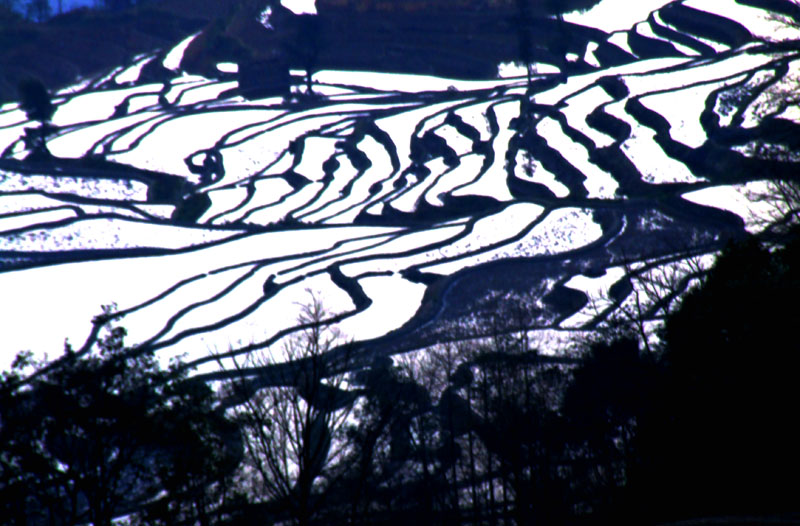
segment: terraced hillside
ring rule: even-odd
[[[0,107],[0,329],[7,354],[25,348],[58,353],[66,336],[77,346],[90,335],[92,317],[113,301],[132,342],[150,345],[166,358],[187,352],[202,374],[219,369],[210,351],[235,354],[273,345],[293,332],[306,288],[317,292],[334,315],[328,320],[356,343],[349,367],[371,360],[374,353],[395,353],[444,341],[524,327],[541,335],[544,347],[557,352],[559,341],[631,311],[653,321],[727,242],[764,229],[764,217],[782,212],[781,203],[754,200],[777,180],[797,180],[797,104],[785,104],[800,79],[800,40],[769,16],[776,13],[800,23],[797,5],[787,0],[674,0],[625,30],[613,32],[562,21],[569,43],[558,61],[537,64],[530,87],[524,77],[461,81],[433,76],[323,70],[314,73],[313,95],[306,94],[296,70],[294,95],[247,99],[239,95],[239,66],[221,62],[214,77],[185,73],[181,62],[192,37],[167,52],[141,55],[133,66],[117,68],[58,93],[47,147],[54,157],[31,156],[22,134],[35,125],[15,103]],[[646,278],[662,277],[663,291]]]

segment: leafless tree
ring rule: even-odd
[[[623,333],[633,335],[639,340],[643,348],[649,352],[653,350],[651,346],[656,338],[656,328],[677,305],[681,295],[694,286],[699,284],[713,261],[714,255],[679,258],[672,257],[665,260],[655,260],[640,262],[632,262],[626,261],[623,265],[625,276],[612,288],[620,289],[615,292],[609,290],[609,296],[617,295],[617,298],[607,297],[601,302],[605,307],[597,307],[597,316],[609,315],[599,327],[599,339],[609,340]],[[618,306],[610,312],[602,312],[615,302],[619,302]],[[621,292],[626,287],[628,292]]]
[[[759,231],[780,235],[787,233],[792,228],[800,224],[800,183],[792,181],[776,180],[766,183],[762,189],[748,192],[748,198],[752,201],[767,205],[762,209],[764,215],[754,218],[754,224]]]
[[[286,364],[279,364],[277,359],[268,354],[249,355],[243,362],[234,360],[234,367],[241,371],[254,367],[264,370],[278,371],[279,385],[258,390],[254,394],[245,379],[235,381],[228,387],[239,396],[246,392],[246,400],[232,410],[243,431],[246,455],[241,479],[252,499],[258,502],[267,503],[281,516],[287,516],[289,522],[303,526],[307,525],[324,505],[326,491],[333,483],[330,468],[344,453],[345,445],[342,434],[352,406],[352,400],[344,389],[345,375],[339,374],[329,375],[325,354],[343,341],[341,333],[325,324],[328,314],[319,298],[310,292],[310,301],[302,307],[298,320],[302,330],[283,346]]]

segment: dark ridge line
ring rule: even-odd
[[[145,219],[121,215],[111,212],[102,212],[95,214],[90,214],[85,212],[81,209],[68,205],[65,205],[41,211],[49,211],[59,209],[68,209],[76,212],[77,217],[65,218],[54,221],[36,224],[0,232],[0,237],[18,236],[38,229],[43,230],[48,230],[67,227],[80,222],[102,220],[113,220],[144,224],[155,227],[166,226],[175,226],[162,223],[153,224]],[[145,247],[128,247],[131,248],[137,248],[163,250],[157,247]],[[13,215],[20,215],[20,212],[12,212],[12,213],[0,216],[0,218]],[[25,211],[21,215],[28,215]],[[195,229],[199,230],[202,228],[196,227]]]
[[[139,92],[141,93],[136,93],[126,96],[115,108],[113,117],[117,118],[121,118],[133,116],[151,111],[158,106],[158,103],[147,106],[143,106],[132,112],[129,110],[131,102],[138,98],[142,98],[159,94],[156,92],[151,93],[149,92]]]
[[[434,176],[432,181],[428,182],[426,181],[432,177],[430,174],[423,179],[427,187],[417,200],[415,204],[415,212],[419,212],[423,214],[426,208],[435,208],[439,206],[431,201],[430,197],[436,199],[440,195],[445,194],[445,191],[435,196],[431,196],[431,192],[442,179],[452,173],[461,166],[461,160],[466,157],[471,156],[480,156],[482,155],[474,150],[457,156],[457,163],[453,166],[447,166],[445,170],[438,175]],[[443,205],[446,202],[442,201]]]
[[[14,123],[0,125],[0,130],[10,129],[31,122],[27,117],[28,116],[23,116],[21,121],[16,122],[12,122]],[[5,113],[9,113],[18,110],[16,109],[9,110],[0,112],[0,116]]]
[[[279,177],[275,176],[255,176],[215,189],[209,190],[209,193],[218,190],[224,190],[240,186],[244,183],[247,192],[246,196],[239,205],[229,210],[222,212],[210,218],[208,222],[211,223],[223,217],[224,215],[242,213],[252,201],[256,194],[256,184],[260,181]],[[244,222],[249,212],[236,219],[227,223],[231,225],[236,225],[245,228],[253,228],[253,224]],[[269,229],[270,225],[260,225],[260,228]],[[250,211],[260,209],[263,207],[256,207]],[[276,164],[284,154],[275,161]]]
[[[21,217],[60,210],[68,210],[75,213],[77,217],[71,218],[64,218],[56,221],[52,221],[44,223],[36,223],[36,226],[45,225],[41,228],[45,229],[49,226],[70,219],[76,220],[81,219],[86,215],[83,210],[78,207],[67,204],[57,205],[55,204],[50,207],[37,209],[19,210],[8,212],[0,213],[0,220],[7,218],[17,217]],[[16,235],[19,231],[27,229],[29,227],[21,227],[17,229],[0,231],[0,237],[4,237],[10,235]],[[4,196],[8,194],[0,194],[0,196]]]
[[[330,188],[329,183],[333,182],[336,173],[325,171],[325,176],[322,180],[325,186],[315,197],[298,210],[309,209],[304,213],[297,215],[298,209],[290,214],[291,218],[299,220],[310,215],[324,211],[328,207],[347,200],[351,194],[354,184],[363,178],[364,174],[372,167],[372,163],[367,155],[357,147],[358,142],[353,138],[355,133],[352,133],[336,143],[337,152],[331,157],[345,156],[356,171],[355,175],[351,177],[338,193],[339,197],[317,204],[324,192]],[[357,203],[344,210],[325,217],[317,222],[323,223],[361,204]]]
[[[177,106],[185,108],[195,108],[203,102],[191,103],[182,103],[180,99],[183,99],[185,94],[191,91],[219,84],[225,83],[231,81],[223,81],[206,78],[209,82],[204,83],[202,80],[198,80],[189,82],[172,85],[172,89],[179,86],[180,90],[174,101],[170,103],[172,107]]]
[[[147,247],[123,249],[77,249],[69,251],[49,252],[16,251],[0,250],[0,273],[59,265],[63,264],[90,261],[96,261],[170,255],[173,249],[164,249]],[[8,262],[15,259],[25,259],[22,263]]]
[[[667,26],[661,24],[655,18],[654,12],[649,15],[647,20],[654,34],[669,41],[675,42],[698,52],[701,57],[709,57],[716,54],[716,50],[712,47],[683,33],[674,30]]]
[[[335,246],[321,254],[307,257],[316,257],[316,259],[279,271],[277,275],[281,275],[298,271],[304,268],[322,263],[328,260],[338,260],[338,258],[346,257],[351,254],[356,254],[363,251],[373,249],[389,243],[399,238],[403,237],[407,233],[387,233],[383,234],[375,234],[359,238],[343,240],[336,243]],[[356,248],[345,252],[334,254],[330,253],[347,244],[357,241],[362,241],[365,239],[373,239],[378,240],[375,244],[365,248]],[[341,265],[350,263],[349,259],[336,263]],[[316,271],[309,275],[316,275],[323,271]],[[379,240],[384,237],[388,237],[390,239]],[[292,257],[287,259],[300,259]]]
[[[455,109],[451,109],[447,114],[444,124],[449,125],[455,129],[461,135],[470,140],[473,146],[477,143],[483,142],[479,130],[471,125],[465,122],[462,117],[457,114]],[[469,105],[465,104],[457,109],[466,108],[478,102],[477,99]]]
[[[86,219],[91,219],[102,214],[113,218],[139,220],[158,225],[171,225],[171,223],[162,221],[140,210],[133,204],[124,203],[120,205],[104,204],[95,204],[76,201],[71,203],[69,197],[80,197],[63,194],[57,194],[53,195],[43,192],[14,191],[0,194],[0,197],[19,195],[36,195],[57,201],[51,207],[35,209],[19,210],[5,214],[0,214],[0,217],[16,215],[23,215],[62,208],[66,208],[74,211],[79,218]],[[123,211],[127,211],[135,215],[127,215],[118,211],[108,211],[92,212],[84,210],[81,205],[87,206],[115,208]]]
[[[356,208],[361,207],[365,210],[374,204],[383,201],[391,195],[398,193],[397,191],[391,191],[383,196],[379,196],[382,187],[397,176],[401,166],[396,147],[390,136],[375,123],[375,117],[356,120],[353,132],[344,139],[349,144],[349,148],[358,150],[357,145],[367,137],[372,137],[384,150],[389,155],[393,170],[385,177],[369,186],[367,199],[353,204],[341,211],[323,218],[319,222],[325,222],[351,211]],[[326,176],[334,177],[334,172],[325,171]],[[322,209],[339,200],[335,200],[318,209]],[[358,179],[354,177],[349,184],[355,184]],[[369,167],[364,164],[362,175]],[[363,158],[371,164],[365,153]],[[351,160],[351,164],[357,167]]]
[[[246,106],[238,107],[226,107],[206,109],[199,110],[197,109],[176,108],[178,109],[168,108],[163,109],[163,113],[157,116],[160,120],[151,126],[136,139],[131,144],[127,149],[111,151],[110,154],[118,154],[130,152],[134,149],[149,135],[153,133],[155,129],[178,117],[183,117],[191,115],[204,115],[216,113],[223,113],[253,110],[257,108]],[[223,135],[216,143],[217,146],[230,135],[244,129],[248,126],[260,126],[266,124],[283,116],[279,115],[265,121],[251,124],[236,129]],[[236,146],[241,143],[235,143],[228,146]]]
[[[332,184],[335,180],[335,176],[325,177],[316,183],[323,183],[319,190],[309,199],[298,208],[291,211],[285,216],[286,220],[301,222],[303,218],[311,214],[324,210],[327,206],[343,199],[343,195],[344,187],[338,191],[340,197],[326,201],[322,201],[322,196],[327,193],[334,193],[331,189]],[[348,178],[348,182],[364,174],[356,169],[356,174]],[[309,210],[298,215],[297,211]],[[285,178],[288,174],[282,174],[280,178]],[[340,175],[340,179],[344,179]]]
[[[243,310],[237,315],[232,316],[213,324],[206,326],[203,328],[198,327],[193,329],[188,329],[168,340],[156,343],[149,343],[147,347],[156,350],[160,348],[172,345],[186,338],[198,333],[212,331],[221,328],[237,319],[242,319],[256,310],[273,295],[268,296],[264,296],[255,303]],[[299,282],[309,277],[330,271],[331,266],[327,268],[318,270],[306,275],[299,276],[283,284],[285,286]],[[339,318],[342,319],[355,315],[363,310],[356,309],[355,311],[343,314]],[[234,355],[244,353],[240,349],[230,351]],[[334,264],[337,266],[353,262],[354,261],[345,261]],[[203,359],[198,359],[191,364],[199,365]],[[302,266],[318,263],[318,261],[308,263]],[[392,240],[388,240],[379,244],[387,243]],[[340,255],[330,255],[331,258]],[[285,271],[292,271],[296,269],[288,269]],[[360,302],[364,307],[368,306]],[[351,287],[352,283],[346,286]],[[360,304],[353,301],[356,305]],[[361,294],[364,294],[362,289]],[[303,268],[301,266],[296,268]],[[343,289],[347,292],[349,290]]]
[[[258,223],[249,223],[247,222],[252,215],[274,207],[280,206],[298,193],[299,189],[292,187],[292,191],[285,194],[276,201],[265,205],[261,205],[251,209],[235,222],[238,224],[247,225],[255,225]],[[271,228],[275,229],[279,228],[284,229],[288,227],[302,227],[311,226],[306,224],[294,221],[290,221],[289,215],[285,215],[279,220],[260,227],[263,228]],[[281,175],[271,176],[272,177],[279,178],[285,181]]]
[[[335,263],[328,268],[328,272],[334,284],[347,293],[350,297],[355,307],[355,312],[363,312],[373,303],[373,299],[366,295],[357,278],[353,278],[345,275],[341,270],[342,263]]]
[[[582,146],[588,151],[597,146],[593,140],[569,124],[566,116],[560,111],[554,111],[549,107],[544,114],[535,118],[532,122],[539,123],[546,118],[550,118],[557,121],[564,135],[574,142]],[[576,93],[572,94],[568,98],[589,90],[583,89]],[[531,131],[535,131],[537,125],[529,125],[528,127]],[[589,84],[589,88],[595,87],[594,84]],[[608,92],[602,83],[603,90]],[[608,77],[603,77],[599,80],[605,79]]]
[[[462,231],[445,241],[439,241],[425,245],[419,246],[399,252],[387,254],[383,253],[356,257],[342,262],[336,263],[338,267],[354,264],[383,259],[398,259],[410,257],[441,248],[441,247],[464,238],[472,231],[474,224],[479,218],[473,218],[464,223]],[[424,231],[420,229],[414,229],[407,232],[398,234],[395,239],[388,240],[386,243],[399,239],[407,235],[410,235]],[[426,229],[425,231],[434,231],[440,229],[446,229],[453,225],[444,226],[440,225]],[[410,268],[416,268],[413,264]]]
[[[426,245],[418,246],[415,248],[406,250],[389,255],[383,254],[377,254],[358,257],[336,263],[339,266],[360,263],[367,261],[379,259],[393,259],[409,257],[438,249],[448,243],[444,241],[439,241]],[[377,247],[416,233],[423,232],[423,229],[417,229],[411,228],[405,232],[400,232],[392,235],[392,239],[385,240],[377,244],[372,248]],[[450,243],[461,239],[471,232],[474,224],[479,218],[474,218],[464,224],[464,229],[460,233],[448,239]],[[426,232],[449,228],[451,225],[440,225],[430,227],[424,230]],[[315,264],[327,258],[320,259],[288,270],[296,270],[312,264]],[[352,253],[365,250],[366,249],[359,249],[350,252]],[[349,254],[348,253],[329,256],[332,257]],[[380,235],[370,236],[373,237],[380,237]]]
[[[171,255],[202,249],[241,237],[234,234],[226,238],[205,242],[201,242],[187,247],[171,248],[144,246],[101,248],[84,248],[37,252],[2,250],[0,254],[36,254],[46,262],[41,264],[31,265],[31,267],[50,266],[71,262],[91,261],[97,259],[122,259],[126,258]],[[61,219],[57,221],[36,224],[5,231],[0,233],[0,238],[21,235],[38,230],[49,230],[68,227],[81,222],[100,220],[110,220],[141,223],[151,226],[169,226],[160,223],[154,225],[146,220],[127,216],[121,216],[111,213],[100,213],[98,214],[83,214],[78,217]],[[14,266],[10,268],[0,265],[0,273],[27,267]],[[210,230],[197,227],[194,228],[200,230]]]
[[[274,125],[268,128],[261,130],[235,142],[227,142],[232,135],[243,132],[249,128],[268,125],[290,114],[286,113],[279,115],[260,123],[250,124],[231,131],[223,135],[216,143],[216,147],[220,149],[232,148],[254,139],[261,135],[275,130],[280,127],[315,118],[326,115],[334,115],[338,112],[303,115],[289,119],[276,126]],[[344,117],[339,122],[351,118],[352,114],[361,115],[365,110],[347,112],[348,117]],[[393,110],[392,114],[398,114],[407,108],[401,108]],[[303,136],[308,136],[313,133],[307,131]],[[319,136],[325,136],[323,133]]]
[[[426,117],[417,124],[409,137],[409,158],[410,164],[399,176],[393,184],[394,190],[380,199],[385,205],[381,214],[382,218],[388,215],[414,215],[416,211],[409,213],[403,212],[392,206],[392,202],[401,198],[406,194],[415,190],[416,186],[422,184],[431,173],[424,163],[439,157],[430,157],[425,154],[425,149],[418,134],[426,121],[429,121],[444,113],[442,110]],[[433,132],[429,137],[437,137],[432,140],[439,145],[445,140]],[[408,177],[414,177],[416,181],[413,185],[408,183]],[[431,132],[435,127],[425,133]]]
[[[199,280],[205,277],[223,273],[232,270],[252,265],[257,265],[257,262],[246,262],[226,266],[211,270],[205,273],[182,279],[157,295],[137,305],[116,312],[111,315],[111,319],[121,319],[127,315],[143,309],[167,297],[174,292],[189,284]]]
[[[263,295],[257,300],[238,312],[228,317],[222,318],[215,322],[201,327],[194,327],[183,331],[166,340],[162,340],[148,345],[147,348],[154,351],[174,345],[186,339],[198,334],[205,333],[210,333],[243,319],[256,311],[274,295]],[[299,276],[282,284],[284,287],[298,283],[303,280],[307,276]],[[185,368],[191,368],[204,363],[199,359],[185,364]],[[242,353],[237,350],[237,355]]]
[[[112,140],[111,147],[113,148],[114,143],[128,133],[135,131],[140,128],[144,128],[135,139],[133,139],[128,147],[120,149],[114,149],[105,152],[105,156],[114,155],[120,155],[131,152],[136,149],[147,136],[153,133],[154,130],[173,119],[175,113],[165,112],[163,113],[154,115],[152,119],[148,119],[140,123],[133,124],[122,134]],[[94,155],[101,154],[104,150],[103,146],[106,138],[117,132],[112,132],[94,143],[90,151],[86,152],[89,156]],[[97,148],[100,148],[100,152],[97,152]]]
[[[324,223],[331,221],[338,217],[348,213],[357,208],[367,209],[381,200],[373,200],[374,197],[378,192],[373,193],[369,191],[378,183],[373,183],[368,190],[368,195],[364,200],[355,203],[340,211],[322,218],[317,221]],[[346,199],[349,195],[354,185],[359,183],[358,177],[350,180],[342,191],[343,197],[327,204],[321,209],[323,210],[338,201]],[[393,173],[392,176],[397,175]]]
[[[482,254],[517,242],[524,238],[549,217],[557,208],[573,208],[569,206],[563,206],[550,209],[545,208],[543,212],[515,235],[506,239],[467,253],[456,256],[447,257],[431,262],[410,266],[409,270],[422,272],[424,268],[457,261]],[[617,234],[608,234],[604,231],[600,238],[582,247],[553,254],[544,253],[536,255],[536,260],[547,261],[552,259],[559,260],[579,254],[582,249],[593,250],[596,246],[603,245]],[[534,256],[522,256],[493,261],[489,261],[466,267],[457,271],[447,276],[457,278],[459,274],[466,273],[473,269],[484,268],[489,265],[507,260],[522,259],[533,259]]]
[[[634,62],[638,60],[636,56],[628,52],[622,48],[606,40],[602,40],[594,42],[599,46],[592,52],[600,64],[600,70],[622,66]]]
[[[533,130],[526,130],[519,139],[520,148],[526,150],[540,162],[544,168],[553,174],[557,180],[568,188],[571,196],[583,198],[588,197],[588,191],[584,185],[585,175],[562,156],[560,152],[549,144],[546,140]]]
[[[737,48],[753,40],[753,35],[746,27],[735,21],[725,17],[690,7],[683,4],[674,2],[657,11],[663,21],[679,30],[689,32],[699,37],[714,41],[732,48]]]
[[[44,197],[59,202],[63,203],[68,206],[80,207],[81,205],[88,206],[96,206],[100,207],[105,206],[125,210],[138,215],[150,222],[162,222],[166,224],[171,224],[170,222],[159,217],[153,216],[138,208],[136,204],[146,205],[146,202],[139,202],[131,200],[124,202],[102,198],[94,198],[71,194],[56,194],[49,192],[38,190],[16,190],[14,191],[5,191],[0,193],[0,197],[11,196],[21,196],[32,195]],[[81,211],[90,216],[95,215],[85,211],[81,207]]]
[[[221,211],[207,219],[201,224],[213,225],[222,224],[226,224],[231,226],[238,225],[242,228],[248,228],[248,227],[235,221],[219,222],[221,218],[227,215],[236,213],[248,205],[255,195],[255,181],[249,181],[243,185],[242,182],[228,184],[223,187],[209,189],[205,192],[210,196],[213,192],[233,190],[237,188],[244,188],[246,193],[243,199],[237,205],[230,209]]]
[[[479,171],[474,178],[469,181],[452,188],[449,192],[442,200],[445,205],[452,202],[457,199],[453,194],[459,190],[477,182],[482,177],[483,177],[495,162],[495,150],[493,146],[498,137],[500,130],[495,110],[495,106],[515,100],[513,97],[504,96],[492,101],[487,107],[484,116],[489,127],[490,136],[487,140],[477,143],[473,143],[473,153],[483,157],[484,161]]]
[[[649,37],[641,34],[634,28],[627,32],[628,44],[635,55],[641,59],[651,59],[669,57],[683,57],[687,56],[679,50],[669,41]]]
[[[156,113],[151,117],[142,121],[138,121],[118,129],[110,132],[93,143],[91,147],[87,150],[84,156],[100,155],[104,157],[110,155],[119,155],[133,151],[143,138],[150,131],[144,131],[141,138],[135,139],[128,148],[114,149],[114,143],[129,133],[133,132],[141,127],[151,127],[161,122],[169,120],[170,116],[163,114]],[[61,137],[73,132],[79,132],[86,128],[80,124],[75,126],[65,133],[58,135]],[[127,116],[119,118],[122,119],[127,118]]]
[[[155,255],[178,255],[203,250],[214,246],[236,241],[254,234],[270,232],[275,230],[261,228],[234,234],[225,238],[190,246],[173,249],[159,249],[146,247],[126,249],[117,256],[112,255],[102,259],[110,259],[148,256]],[[228,231],[238,232],[243,229],[231,225],[215,226],[196,225],[188,224],[180,227],[199,230]],[[294,229],[301,230],[306,229],[343,228],[342,225],[312,225],[296,224],[294,225],[286,225],[282,230]],[[101,254],[110,249],[76,249],[73,253]],[[408,225],[378,225],[386,227],[408,228]],[[6,253],[11,254],[17,254],[16,252],[0,251],[0,256]],[[308,257],[309,253],[304,253],[297,256],[299,258]],[[334,247],[351,240],[335,242]],[[132,221],[147,222],[133,218],[124,218]],[[380,236],[381,234],[366,237]],[[76,261],[70,258],[69,262]]]
[[[137,305],[115,313],[115,317],[122,317],[128,314],[145,308],[165,298],[174,292],[187,285],[202,278],[207,275],[213,275],[248,266],[265,266],[276,263],[318,256],[324,256],[332,250],[335,250],[347,243],[357,240],[383,237],[386,234],[375,234],[367,236],[338,241],[327,249],[321,249],[314,252],[308,252],[298,255],[256,259],[224,266],[210,271],[183,279],[174,285],[150,299]],[[286,269],[280,273],[296,270],[312,264],[318,263],[321,259],[317,259],[308,263]]]
[[[214,302],[224,297],[243,283],[247,281],[266,265],[262,266],[255,265],[250,270],[230,283],[220,291],[206,299],[190,303],[172,314],[167,321],[165,325],[153,336],[137,345],[141,347],[153,348],[157,341],[170,332],[183,317],[196,309]],[[177,337],[180,333],[173,337]]]
[[[253,343],[242,348],[232,349],[228,352],[197,359],[184,365],[190,370],[204,363],[214,360],[229,358],[248,353],[271,346],[282,338],[292,333],[311,328],[313,323],[301,324],[281,330],[271,337],[261,342]],[[325,360],[333,361],[342,349],[348,349],[347,356],[350,357],[350,350],[363,347],[362,342],[351,342],[339,346],[323,356]],[[196,377],[207,380],[218,380],[226,378],[233,378],[231,371],[223,371],[201,374]],[[282,367],[295,367],[305,360],[291,362],[286,362],[255,368],[250,368],[245,372],[273,370],[275,366]],[[324,325],[329,325],[355,315],[363,311],[356,310],[333,316],[325,321]],[[264,297],[256,304],[251,306],[252,310],[248,308],[243,317],[248,315],[270,297]],[[293,284],[302,280],[305,276],[299,276],[283,285]],[[334,372],[343,372],[351,369],[341,369],[342,366],[346,368],[352,366],[346,362],[341,364],[339,370]],[[328,268],[312,273],[312,275],[327,273],[331,270]],[[214,331],[213,324],[210,328]],[[236,374],[242,373],[241,369]],[[186,337],[193,335],[189,333]]]

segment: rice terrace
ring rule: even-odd
[[[0,325],[5,401],[39,392],[36,381],[57,385],[53,371],[84,356],[148,356],[150,371],[180,359],[180,374],[163,385],[206,385],[208,414],[266,419],[302,406],[306,425],[281,431],[280,444],[297,444],[294,461],[253,460],[260,434],[224,427],[217,437],[248,470],[218,469],[219,480],[200,482],[207,499],[169,508],[165,495],[184,495],[153,470],[171,448],[136,449],[148,482],[126,464],[105,501],[68,476],[67,446],[47,443],[63,469],[26,479],[25,461],[3,456],[0,492],[28,494],[10,524],[255,524],[654,524],[727,515],[796,524],[796,482],[756,497],[696,497],[700,487],[724,487],[713,477],[689,482],[672,508],[650,492],[678,477],[668,455],[648,464],[657,437],[680,437],[705,417],[675,416],[675,430],[627,407],[600,411],[608,428],[602,447],[577,431],[594,396],[575,387],[591,371],[582,351],[606,337],[632,345],[607,364],[638,364],[626,401],[675,384],[659,379],[661,345],[670,350],[689,292],[717,282],[710,272],[721,253],[749,244],[791,262],[800,193],[800,3],[793,0],[407,0],[225,1],[151,0],[37,14],[34,2],[0,2],[0,229]],[[476,386],[494,385],[504,367],[530,372],[538,413],[533,435],[558,437],[521,448],[516,458],[487,431],[496,409]],[[360,479],[342,466],[356,466],[353,436],[370,437],[384,468]],[[233,506],[221,481],[234,479],[248,488],[249,505]],[[716,405],[691,405],[691,393],[675,413],[728,414]],[[18,351],[30,350],[35,372],[10,369]],[[682,367],[683,354],[666,349],[665,367]],[[800,312],[795,300],[780,307],[790,325]],[[0,440],[15,419],[0,406]],[[742,473],[760,473],[763,461],[742,461]],[[381,417],[393,403],[404,416]],[[397,385],[395,394],[381,393],[378,385]],[[702,464],[700,452],[680,466]],[[707,469],[723,478],[721,463]],[[312,445],[325,451],[307,459]]]

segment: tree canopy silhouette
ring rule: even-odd
[[[665,345],[664,359],[668,374],[667,405],[672,423],[670,455],[665,458],[664,480],[686,479],[683,469],[693,474],[680,487],[687,506],[700,512],[759,512],[794,508],[795,477],[800,467],[800,452],[796,447],[800,437],[793,420],[800,398],[796,375],[800,361],[800,347],[794,327],[799,313],[797,298],[800,293],[800,243],[795,228],[793,238],[784,247],[771,248],[755,240],[728,248],[720,257],[703,286],[689,293],[678,310],[667,319],[663,334]],[[701,487],[703,498],[697,497]]]
[[[11,371],[4,373],[0,386],[0,514],[5,524],[92,524],[96,526],[109,526],[115,517],[147,506],[154,523],[203,518],[209,511],[203,500],[208,488],[231,472],[241,455],[236,430],[213,408],[211,390],[204,384],[188,381],[177,368],[162,370],[152,353],[124,347],[125,329],[109,327],[92,352],[80,355],[67,346],[64,357],[49,364],[38,364],[36,372],[25,374],[26,367],[33,364],[28,355],[21,355]]]
[[[47,89],[42,82],[36,79],[27,79],[20,82],[18,89],[20,98],[20,107],[25,112],[29,119],[37,121],[43,124],[50,121],[54,113],[54,107],[51,101],[49,93]]]
[[[49,157],[50,153],[46,144],[46,137],[53,131],[50,122],[54,114],[55,109],[48,91],[44,84],[37,79],[30,78],[20,82],[18,88],[20,99],[20,107],[26,114],[29,119],[39,122],[39,127],[26,129],[25,140],[26,146],[32,150],[31,154],[35,157]]]

